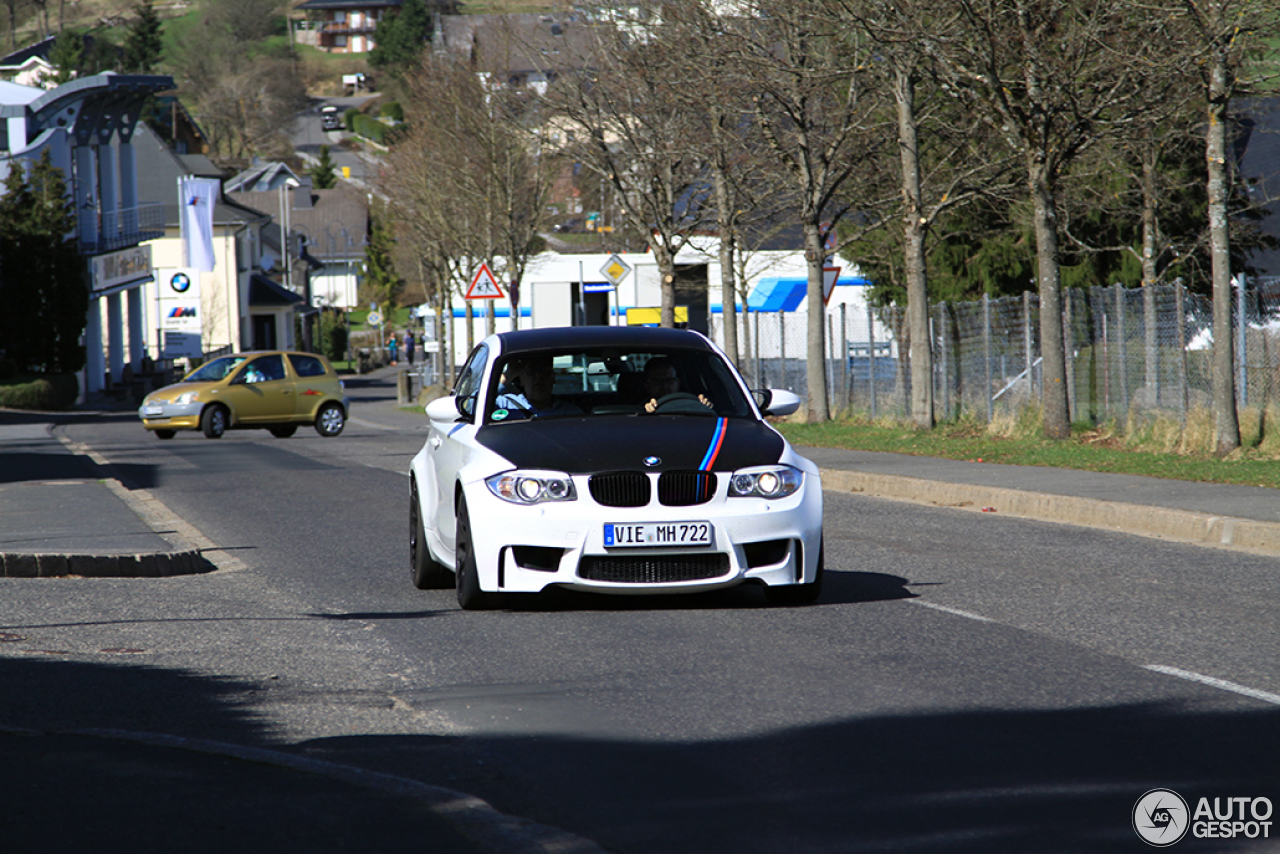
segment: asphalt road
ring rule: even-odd
[[[337,106],[340,113],[352,107],[358,107],[373,96],[367,95],[315,99],[307,109],[297,115],[291,133],[291,138],[295,151],[310,162],[315,163],[322,146],[330,146],[330,156],[337,172],[341,175],[343,167],[347,168],[350,179],[362,185],[373,177],[368,158],[361,153],[348,150],[338,145],[344,138],[352,136],[345,131],[325,131],[322,126],[320,108],[328,103]]]
[[[909,851],[1145,851],[1131,827],[1132,805],[1148,789],[1170,786],[1186,797],[1264,796],[1280,802],[1280,690],[1280,561],[1086,530],[828,493],[825,526],[829,575],[823,601],[813,608],[770,609],[754,589],[683,599],[604,599],[566,594],[516,602],[508,611],[462,613],[449,591],[416,591],[408,581],[406,467],[423,436],[380,416],[391,406],[384,389],[355,382],[356,416],[341,438],[326,440],[305,429],[287,441],[250,431],[211,442],[194,433],[159,443],[127,415],[66,428],[243,563],[244,569],[169,579],[71,579],[0,583],[0,624],[20,627],[32,652],[6,666],[40,689],[5,694],[3,715],[13,725],[116,727],[266,747],[394,774],[479,795],[503,811],[588,837],[615,854]],[[1274,831],[1268,839],[1183,839],[1179,851],[1280,851]],[[1213,676],[1259,692],[1254,698],[1149,667]],[[55,660],[78,671],[74,680],[43,678],[40,666]]]

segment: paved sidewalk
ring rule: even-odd
[[[824,488],[936,505],[998,513],[1209,546],[1280,556],[1280,491],[1265,488],[1168,480],[1157,478],[1040,467],[991,464],[895,454],[812,447],[798,449],[822,468]]]
[[[38,413],[0,409],[0,577],[51,577],[73,575],[104,577],[155,577],[202,572],[211,568],[200,552],[200,544],[192,541],[142,497],[130,493],[103,463],[87,450],[62,442],[56,434],[56,424],[96,417],[97,413]]]

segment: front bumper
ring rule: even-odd
[[[654,502],[642,507],[608,507],[593,501],[585,477],[574,477],[577,500],[523,506],[495,497],[482,482],[465,487],[481,590],[493,592],[536,592],[552,586],[622,595],[691,592],[725,588],[751,581],[773,586],[811,583],[816,579],[822,521],[821,485],[816,475],[806,474],[806,482],[796,494],[780,500],[728,497],[728,478],[722,478],[715,496],[706,503],[689,506],[665,506]],[[709,522],[712,531],[711,546],[619,548],[605,546],[604,524],[693,522]]]
[[[203,404],[199,402],[180,405],[166,402],[157,404],[144,403],[138,411],[144,427],[149,430],[166,429],[170,430],[187,429],[199,429]]]

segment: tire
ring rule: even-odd
[[[410,531],[410,550],[411,576],[415,587],[423,590],[453,587],[454,579],[453,573],[433,558],[427,545],[416,480],[411,482]]]
[[[278,438],[288,438],[294,435],[297,430],[297,424],[291,424],[287,425],[279,425],[270,427],[269,430],[274,437]]]
[[[823,578],[825,571],[825,550],[824,541],[820,538],[819,553],[815,581],[806,584],[779,586],[765,586],[765,593],[766,599],[771,605],[784,606],[802,606],[811,605],[817,602],[821,596]]]
[[[463,610],[483,610],[493,607],[494,594],[486,593],[480,588],[468,514],[465,498],[459,500],[456,517],[456,590],[458,603]]]
[[[229,426],[229,419],[228,410],[222,405],[212,405],[205,409],[201,417],[201,428],[206,438],[213,439],[221,438]]]
[[[168,440],[173,439],[176,435],[176,430],[158,429],[153,431],[156,437],[161,440]]]
[[[332,402],[323,405],[317,414],[314,426],[317,433],[323,437],[335,437],[342,433],[345,426],[345,414],[340,404]]]

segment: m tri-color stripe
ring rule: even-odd
[[[699,471],[710,471],[713,466],[723,444],[727,422],[726,418],[718,418],[708,449],[699,466]]]

